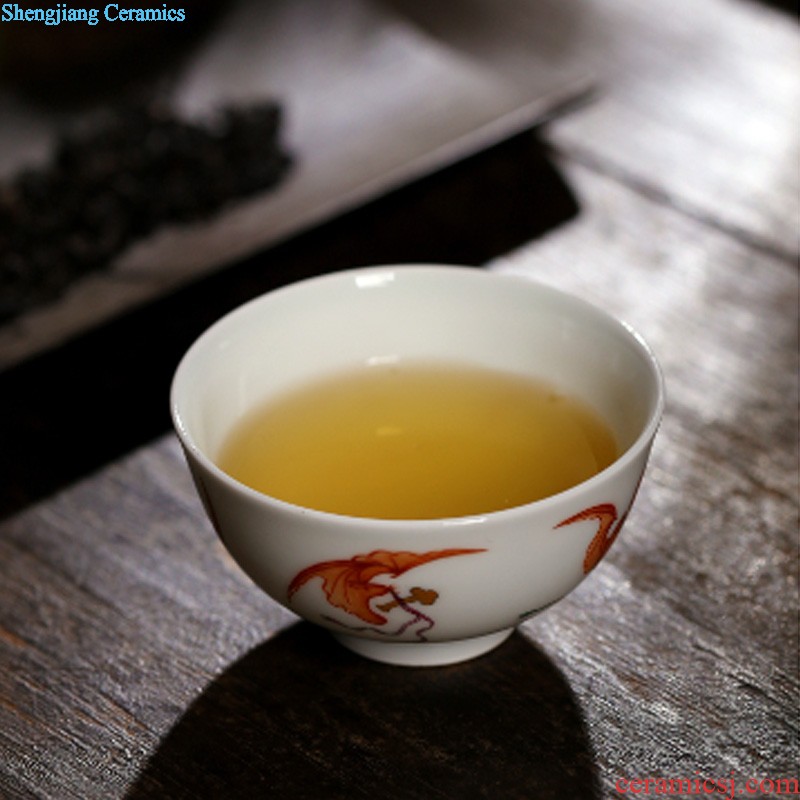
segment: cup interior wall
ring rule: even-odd
[[[635,442],[655,414],[659,399],[656,369],[643,345],[625,326],[586,303],[543,286],[518,280],[494,280],[475,270],[400,268],[330,276],[264,295],[222,319],[197,341],[179,368],[173,395],[186,433],[212,462],[231,427],[250,409],[272,397],[323,376],[359,366],[396,360],[458,363],[501,370],[542,379],[591,405],[610,425],[623,452]]]

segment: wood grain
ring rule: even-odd
[[[635,1],[590,4],[583,38],[576,44],[586,65],[595,64],[603,100],[559,124],[559,146],[583,163],[638,187],[640,192],[680,209],[761,249],[775,252],[796,261],[798,252],[797,221],[800,216],[800,88],[795,77],[800,70],[798,31],[785,15],[752,2],[679,0],[656,12]]]

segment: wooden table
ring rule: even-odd
[[[214,281],[153,306],[14,373],[6,383],[5,431],[22,430],[31,440],[26,456],[17,435],[11,451],[19,478],[12,513],[0,526],[0,798],[599,798],[638,795],[736,797],[798,794],[800,665],[798,664],[798,271],[800,50],[797,21],[751,0],[592,3],[571,47],[605,76],[598,101],[553,123],[542,134],[553,162],[579,201],[573,209],[530,136],[500,148],[454,175],[433,177],[424,192],[450,192],[452,199],[468,177],[489,189],[510,163],[515,179],[489,202],[500,209],[495,228],[470,241],[488,269],[513,272],[562,287],[601,305],[639,328],[658,354],[666,376],[668,407],[644,485],[627,527],[604,562],[568,599],[520,627],[510,642],[480,660],[428,671],[381,666],[350,654],[255,590],[223,552],[200,508],[174,437],[166,431],[167,365],[218,306],[211,303],[349,261],[458,254],[458,238],[471,229],[482,209],[466,203],[458,212],[473,215],[437,238],[415,211],[420,197],[410,192],[382,201],[222,273]],[[131,356],[143,408],[156,397],[162,408],[136,420],[136,402],[125,402],[126,383],[97,383],[105,403],[116,400],[131,415],[129,436],[107,430],[100,412],[74,417],[75,425],[49,443],[35,437],[53,431],[42,410],[68,397],[85,374],[104,369],[98,341],[136,341],[142,349],[152,319],[167,357],[150,373]],[[518,201],[527,198],[547,211],[549,196],[573,217],[523,244],[500,237],[501,218],[524,221]],[[379,243],[359,250],[344,243],[367,222]],[[547,179],[548,192],[532,192],[531,182]],[[69,415],[52,411],[60,426],[70,428]]]

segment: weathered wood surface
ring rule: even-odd
[[[596,63],[603,80],[603,101],[559,125],[558,143],[577,160],[635,186],[642,192],[762,248],[797,257],[797,223],[800,212],[800,89],[796,76],[800,68],[797,21],[755,2],[680,0],[655,7],[632,0],[589,5],[590,23],[578,43],[587,64]]]
[[[422,672],[381,666],[356,658],[276,606],[250,585],[222,551],[201,512],[173,436],[167,435],[3,523],[0,536],[0,794],[13,798],[215,797],[401,798],[613,798],[620,778],[734,779],[740,795],[745,781],[796,777],[800,768],[798,629],[798,437],[797,104],[798,28],[792,19],[748,2],[685,3],[667,13],[651,4],[607,3],[617,28],[610,58],[629,66],[606,100],[552,126],[546,134],[584,209],[579,217],[545,238],[494,259],[489,268],[521,273],[575,292],[633,323],[653,345],[665,371],[669,403],[644,486],[623,534],[600,567],[570,597],[525,625],[507,645],[472,663]],[[778,84],[783,101],[760,99],[751,52]],[[709,165],[716,143],[706,136],[726,130],[727,186]],[[681,77],[695,76],[707,107],[683,105]],[[771,132],[761,137],[758,109],[774,101],[782,113],[764,112]],[[758,162],[758,200],[740,168]],[[703,55],[694,67],[684,61],[689,51]],[[642,124],[629,124],[634,106]]]

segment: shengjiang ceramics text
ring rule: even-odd
[[[72,7],[64,3],[57,3],[47,7],[33,8],[23,8],[17,3],[4,3],[0,9],[0,23],[42,23],[48,26],[55,26],[65,23],[82,22],[92,26],[96,25],[102,20],[109,22],[185,22],[187,14],[184,8],[173,8],[164,3],[160,7],[128,8],[118,3],[108,3],[102,9],[97,7]]]

